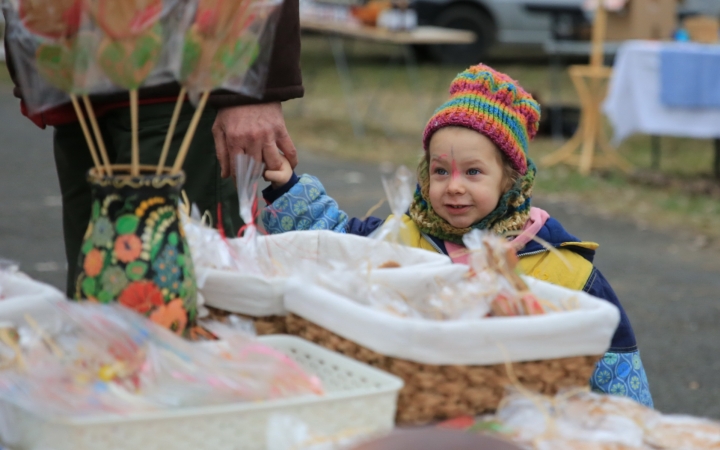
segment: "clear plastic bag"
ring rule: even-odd
[[[491,307],[491,315],[498,316],[509,316],[542,314],[546,312],[540,301],[532,293],[517,271],[518,258],[515,249],[502,237],[478,230],[474,230],[463,237],[463,241],[469,252],[470,265],[474,273],[472,283],[486,288],[487,293]]]
[[[191,0],[128,0],[124,2],[109,0],[87,0],[81,32],[95,36],[96,39],[82,41],[81,50],[89,56],[89,66],[85,75],[76,69],[75,90],[82,93],[103,94],[173,82],[181,62],[184,30],[188,28],[193,10]]]
[[[264,172],[264,164],[245,154],[236,155],[236,179],[239,201],[240,215],[244,224],[240,231],[241,237],[228,243],[235,251],[233,255],[235,269],[247,273],[262,275],[270,275],[274,273],[272,262],[267,248],[260,244],[258,228],[255,223],[258,213],[258,183]]]
[[[51,1],[3,0],[3,7],[7,29],[6,37],[24,99],[31,113],[38,113],[69,102],[69,93],[80,95],[120,93],[122,90],[173,82],[181,64],[183,37],[192,17],[193,8],[190,0],[130,0],[123,2],[104,0],[69,0]]]
[[[513,388],[502,402],[494,418],[508,431],[508,436],[514,441],[538,450],[587,448],[592,449],[671,449],[685,448],[670,440],[666,439],[656,445],[649,440],[653,425],[662,421],[667,417],[628,398],[594,393],[583,390],[561,392],[554,397],[545,396]],[[714,430],[716,443],[720,441],[720,427],[707,421],[704,425],[710,426],[705,430]],[[698,424],[704,421],[695,418],[694,423]],[[686,447],[689,448],[716,448],[711,446],[705,447]]]
[[[380,436],[376,430],[359,428],[353,428],[332,434],[318,432],[297,417],[283,414],[273,414],[268,420],[266,441],[268,450],[342,450],[354,448],[361,443]]]
[[[20,266],[18,262],[10,259],[0,258],[0,272],[14,274],[19,273],[19,266]],[[0,298],[2,298],[1,294]],[[1,285],[0,288],[1,290]]]
[[[715,449],[720,447],[720,423],[706,419],[688,416],[677,415],[653,416],[645,425],[646,431],[645,440],[652,448],[663,449],[690,450]]]
[[[3,0],[3,11],[6,26],[5,39],[16,74],[16,79],[22,92],[26,105],[32,114],[70,101],[67,93],[73,86],[73,68],[77,57],[73,50],[73,43],[77,36],[77,27],[71,22],[65,26],[49,19],[62,16],[53,14],[45,8],[38,9],[39,13],[49,13],[42,22],[52,22],[48,25],[40,25],[38,20],[31,20],[28,28],[21,17],[17,0]],[[56,72],[56,77],[47,76]],[[57,39],[62,39],[62,43],[56,43]],[[50,37],[44,37],[38,33],[42,33]]]
[[[184,232],[190,249],[193,261],[198,277],[198,285],[202,287],[201,273],[197,272],[199,268],[233,269],[235,266],[231,249],[226,241],[217,229],[213,228],[206,218],[210,218],[209,214],[201,217],[197,208],[194,204],[191,209],[191,214],[186,214],[186,204],[179,209],[183,213],[180,215]]]
[[[247,0],[232,2],[213,0],[197,0],[195,18],[185,33],[182,61],[177,77],[188,90],[191,99],[196,100],[201,93],[221,88],[260,98],[263,91],[276,27],[282,2],[278,0]]]
[[[201,343],[190,343],[139,315],[118,305],[105,305],[66,303],[57,306],[61,320],[55,329],[23,326],[19,328],[22,363],[0,373],[0,397],[42,415],[78,415],[104,412],[125,413],[166,408],[265,400],[290,396],[323,393],[318,379],[307,374],[287,356],[259,343],[241,330],[215,323],[210,328],[224,340]]]
[[[688,416],[664,415],[626,397],[600,394],[581,390],[561,392],[553,398],[515,389],[511,389],[493,418],[504,427],[507,437],[530,448],[540,450],[553,450],[596,449],[601,450],[634,449],[701,450],[718,448],[720,444],[720,423],[706,419]]]
[[[386,240],[395,243],[406,245],[411,244],[403,241],[401,233],[404,226],[402,219],[408,210],[413,199],[414,183],[414,177],[411,171],[405,166],[401,166],[393,173],[388,175],[384,174],[382,178],[383,185],[387,198],[389,206],[393,216],[371,235],[371,239]]]
[[[240,53],[236,63],[221,87],[250,97],[261,98],[265,89],[268,71],[279,18],[281,11],[282,0],[256,0],[251,7],[253,19],[242,35],[241,40],[244,44],[244,48]]]

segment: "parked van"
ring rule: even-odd
[[[534,12],[527,6],[566,6],[576,10],[578,14],[583,15],[582,6],[585,0],[416,0],[413,4],[418,14],[418,22],[422,25],[433,25],[474,31],[479,39],[473,44],[458,46],[436,46],[427,49],[431,57],[441,62],[454,63],[473,63],[482,59],[495,43],[510,44],[541,44],[551,37],[551,20],[549,14]],[[720,17],[720,0],[685,0],[679,3],[678,10],[679,16],[694,14],[703,14]]]

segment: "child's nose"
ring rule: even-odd
[[[452,177],[449,182],[447,189],[449,193],[463,193],[465,189],[464,184],[461,178],[456,176],[457,177]]]

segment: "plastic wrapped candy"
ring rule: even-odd
[[[236,178],[239,201],[240,215],[244,224],[240,231],[241,237],[233,240],[229,245],[235,250],[233,261],[236,269],[250,274],[269,275],[273,273],[273,265],[268,250],[260,243],[258,230],[255,223],[258,213],[258,183],[264,171],[264,164],[257,161],[248,155],[242,154],[236,156]]]
[[[247,95],[260,97],[264,88],[271,50],[274,39],[275,26],[279,18],[279,7],[283,2],[276,0],[245,0],[232,2],[217,0],[197,0],[195,19],[185,34],[182,64],[177,77],[190,94],[191,98],[196,99],[200,94],[220,87]]]
[[[646,450],[696,450],[715,449],[720,447],[720,423],[706,419],[688,416],[664,415],[625,397],[599,394],[581,390],[562,392],[553,397],[538,395],[518,388],[511,390],[502,403],[495,416],[486,417],[471,425],[470,431],[498,430],[504,437],[531,449],[542,450],[565,450],[586,449],[609,450],[641,449]]]
[[[16,78],[22,91],[24,100],[31,114],[69,102],[68,92],[73,91],[75,71],[84,75],[87,58],[78,51],[77,42],[88,37],[79,34],[82,11],[82,2],[78,0],[35,2],[16,0],[3,0],[3,10],[6,26],[5,40],[10,52],[11,61],[17,74]]]
[[[271,260],[269,252],[259,238],[259,232],[255,223],[258,208],[257,201],[258,182],[264,171],[264,164],[258,162],[246,155],[238,155],[236,161],[236,179],[238,192],[240,216],[244,224],[240,231],[240,237],[227,236],[225,230],[217,230],[213,228],[204,220],[206,216],[201,218],[195,207],[193,215],[183,214],[183,225],[193,256],[194,266],[237,271],[248,274],[270,275],[275,273],[274,266]]]
[[[306,423],[295,416],[283,414],[275,414],[269,417],[267,428],[267,450],[341,450],[353,448],[359,444],[369,440],[379,434],[376,430],[355,427],[333,434],[320,433],[313,429]]]
[[[210,328],[224,340],[197,344],[186,341],[122,306],[66,303],[58,307],[59,320],[55,327],[22,326],[18,329],[22,363],[0,373],[0,398],[40,414],[81,415],[102,412],[126,413],[164,408],[265,400],[303,394],[318,394],[322,392],[318,379],[308,375],[288,357],[255,341],[252,337],[229,327],[215,324]]]
[[[532,443],[532,447],[539,450],[587,448],[608,449],[634,449],[644,448],[642,422],[637,422],[619,411],[604,411],[600,405],[605,402],[616,402],[627,407],[628,412],[641,408],[652,414],[652,410],[648,410],[629,399],[607,398],[598,394],[577,391],[564,394],[560,393],[555,398],[551,398],[525,392],[513,392],[505,398],[496,416],[500,423],[514,432],[513,440],[522,443]]]
[[[98,41],[89,43],[88,52],[92,57],[93,70],[90,71],[91,77],[86,78],[85,90],[92,93],[105,92],[119,88],[130,90],[135,90],[142,86],[150,86],[174,81],[174,75],[181,63],[184,31],[189,27],[193,11],[192,3],[188,0],[86,0],[87,12],[82,29],[101,35]]]
[[[469,252],[470,265],[474,273],[472,282],[487,289],[486,295],[490,295],[492,316],[510,316],[544,314],[545,310],[541,303],[530,290],[517,271],[518,258],[514,249],[504,238],[485,232],[474,230],[463,237],[463,241]]]
[[[184,31],[188,27],[193,9],[188,0],[3,0],[3,7],[7,25],[7,41],[26,105],[31,113],[41,112],[68,102],[70,93],[80,95],[117,93],[124,89],[131,89],[173,81],[180,63]]]
[[[231,249],[226,241],[217,229],[213,228],[209,222],[210,215],[207,213],[201,217],[196,205],[192,205],[190,209],[193,213],[188,214],[187,209],[187,205],[183,205],[180,209],[183,229],[187,240],[190,247],[194,266],[199,267],[209,267],[223,269],[230,269],[234,267],[233,256],[231,253]],[[198,283],[202,286],[202,282],[198,273]]]
[[[380,228],[370,236],[375,239],[384,240],[405,245],[411,244],[403,241],[401,233],[404,226],[402,219],[410,206],[413,199],[414,178],[412,173],[406,166],[400,166],[392,175],[383,175],[382,181],[392,215]]]

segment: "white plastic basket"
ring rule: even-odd
[[[123,416],[105,415],[88,418],[41,418],[6,402],[0,402],[0,436],[4,444],[15,450],[168,450],[203,450],[247,450],[266,449],[266,431],[268,420],[274,414],[291,415],[306,423],[313,432],[332,435],[347,431],[373,434],[391,430],[394,425],[397,396],[404,383],[398,378],[293,336],[275,335],[258,338],[263,342],[285,353],[309,372],[319,376],[327,393],[321,397],[306,396],[258,403],[248,403],[180,409]]]

